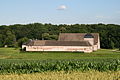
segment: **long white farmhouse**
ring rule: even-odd
[[[100,44],[99,33],[60,33],[59,38],[58,40],[32,40],[30,41],[26,44],[22,45],[22,49],[23,48],[27,51],[59,51],[74,52],[80,52],[89,53],[94,51],[98,51],[96,50],[100,49]]]

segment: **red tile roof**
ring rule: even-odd
[[[91,44],[87,41],[62,41],[48,40],[34,40],[30,42],[26,45],[29,46],[91,46]]]
[[[84,36],[88,33],[60,33],[58,41],[81,41],[82,40],[83,41],[84,40]],[[99,33],[89,33],[93,36],[94,40],[94,44],[98,43]]]
[[[84,38],[94,38],[94,45],[96,45],[98,43],[99,33],[88,33],[90,34],[84,33],[60,33],[58,41],[54,40],[33,40],[26,44],[29,46],[91,46],[91,44],[87,41],[84,40]],[[91,35],[93,37],[84,37],[87,35]]]

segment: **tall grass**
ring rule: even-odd
[[[41,73],[29,74],[23,74],[17,75],[19,74],[4,75],[0,75],[0,80],[120,80],[120,71],[116,72],[106,72],[92,71],[81,72],[79,71],[70,71],[66,73],[65,71],[62,71],[58,72],[45,72]]]

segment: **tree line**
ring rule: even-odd
[[[111,49],[116,48],[120,48],[120,25],[112,24],[100,24],[102,23],[96,24],[77,24],[69,25],[63,24],[57,25],[49,24],[34,23],[30,24],[22,25],[24,24],[7,25],[9,26],[5,25],[1,25],[0,28],[0,47],[4,47],[6,45],[9,47],[21,47],[21,45],[31,39],[34,40],[38,39],[39,40],[57,40],[59,35],[59,33],[99,33],[100,35],[100,40],[101,48]]]

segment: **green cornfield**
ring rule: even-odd
[[[8,60],[4,61],[6,60],[1,60],[0,63],[0,74],[24,74],[35,73],[39,73],[49,71],[67,71],[65,72],[70,71],[88,71],[93,70],[102,72],[105,71],[119,71],[120,69],[120,60],[109,59],[105,60],[107,59],[103,60],[105,59],[100,60],[102,59],[91,59],[93,60],[89,59],[84,60],[86,59],[82,60],[41,60],[43,61],[39,60]]]

